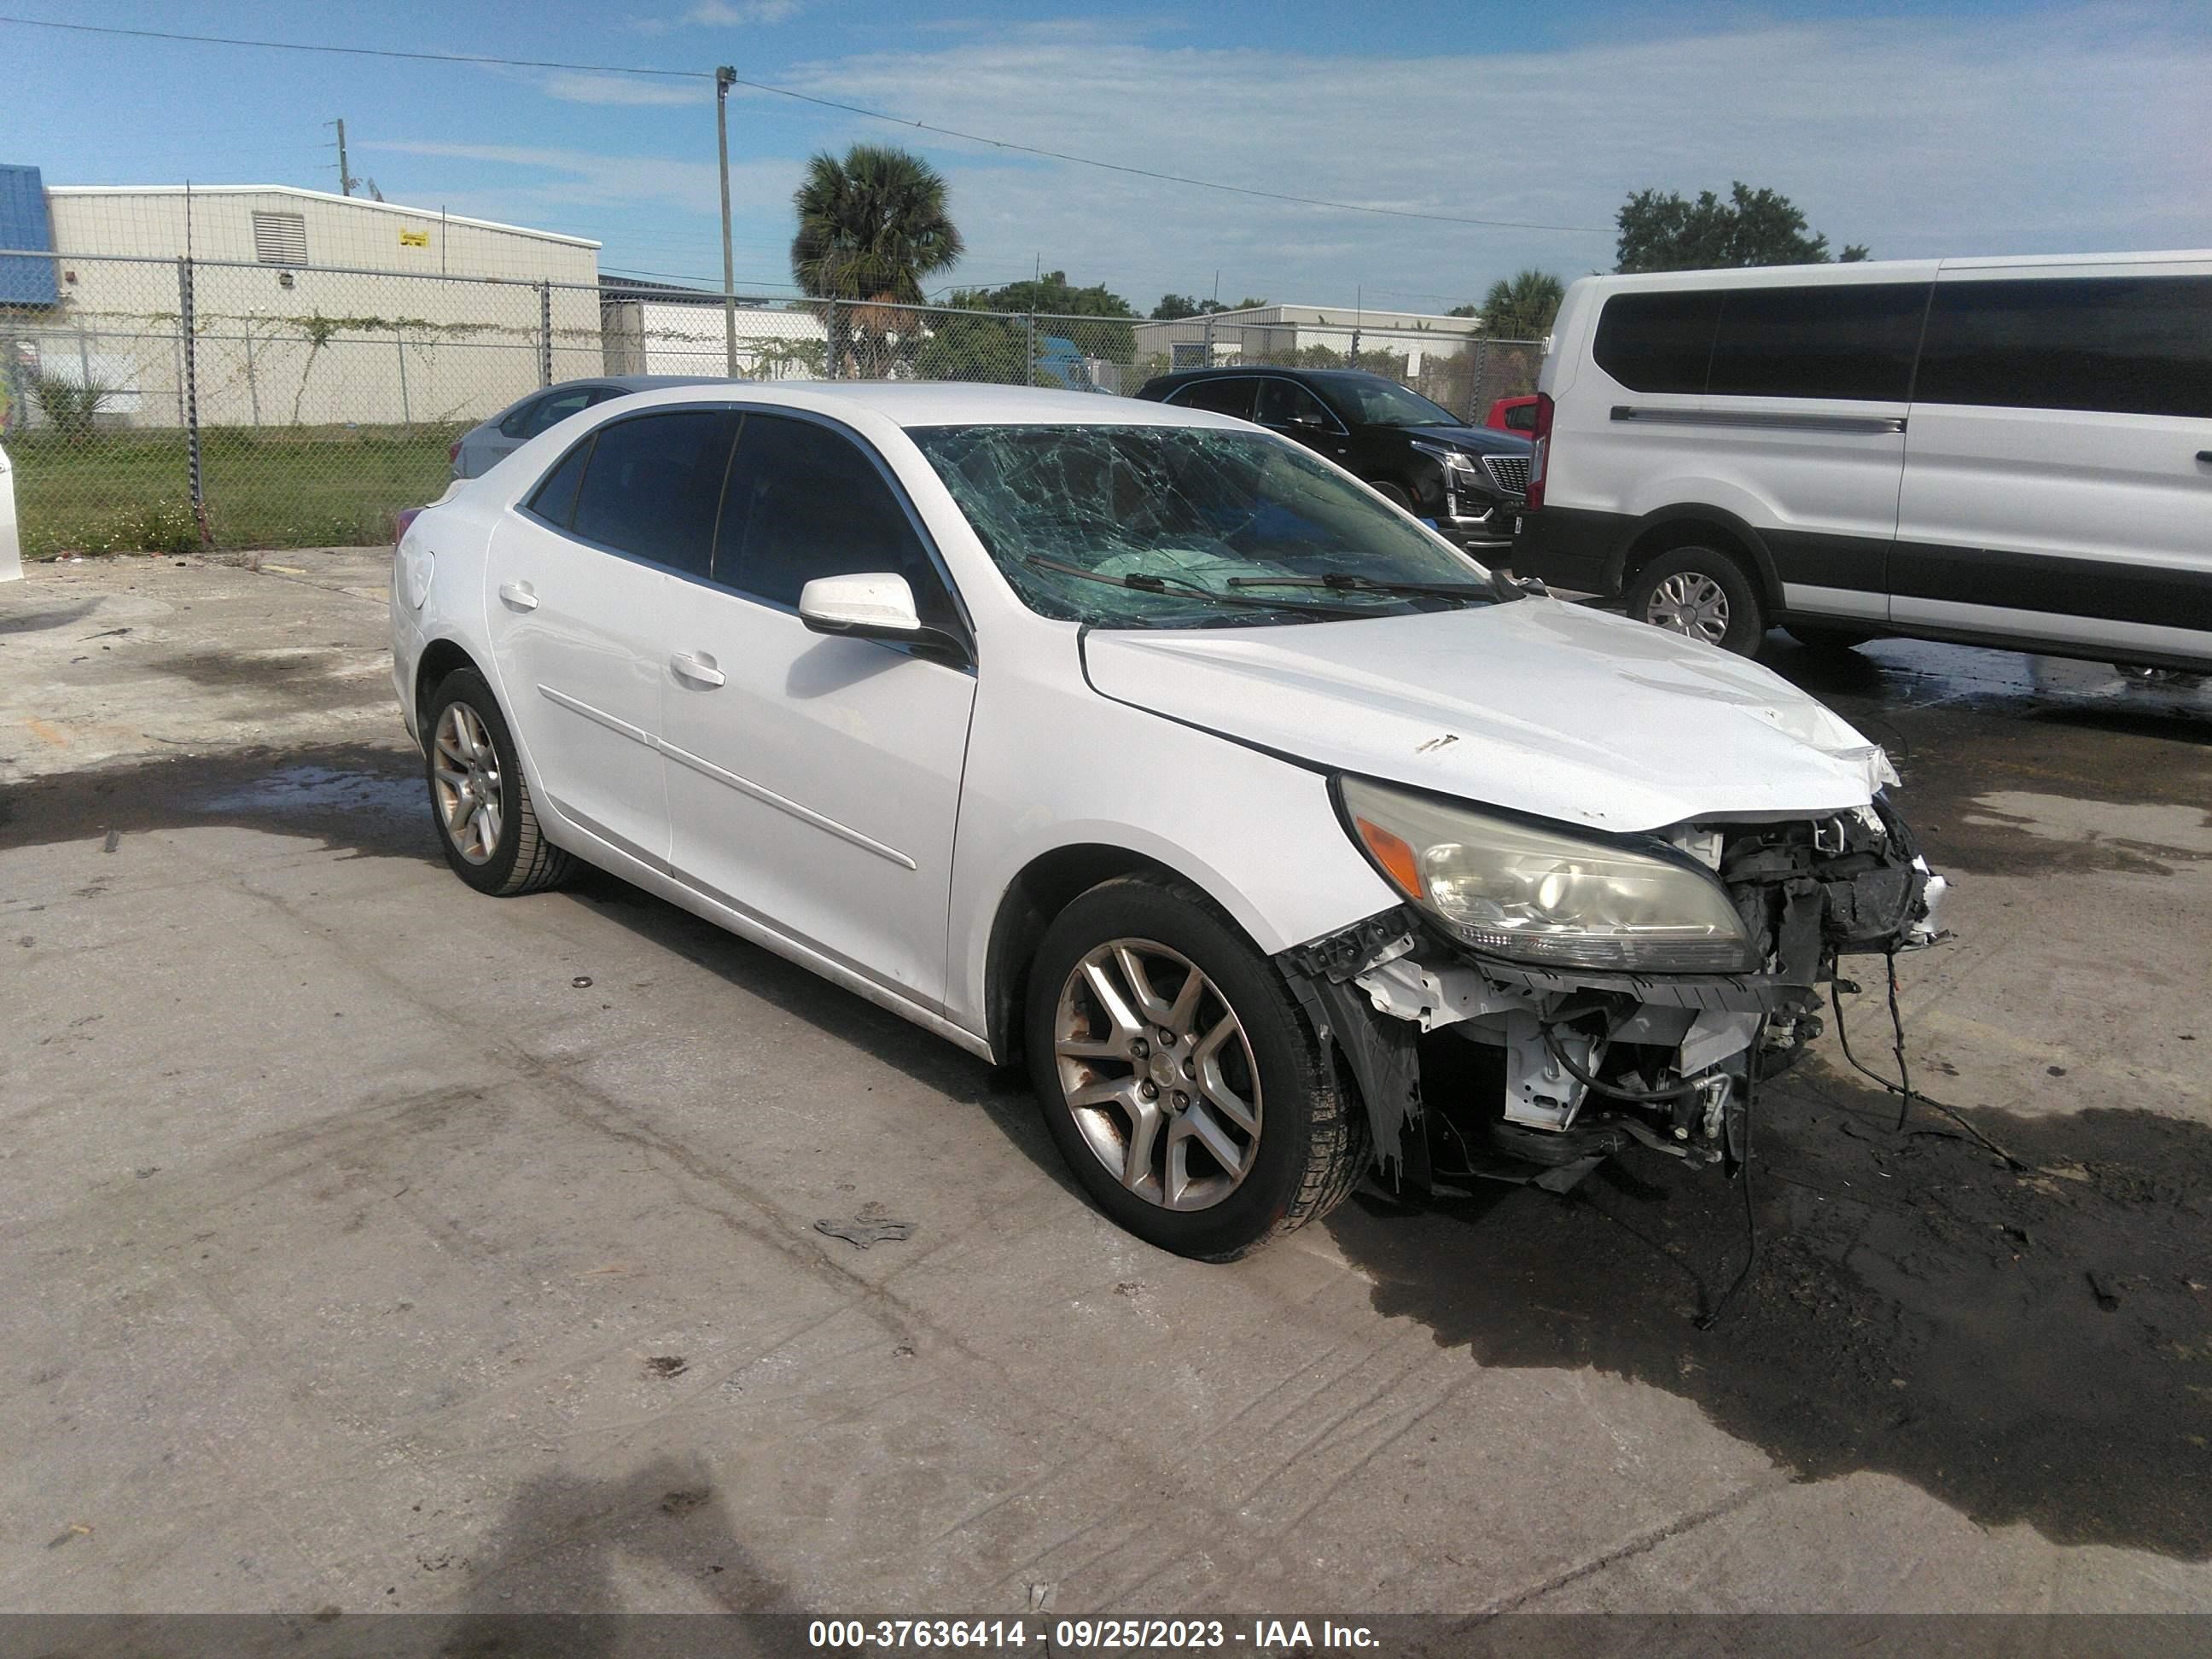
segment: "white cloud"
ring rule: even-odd
[[[502,216],[561,226],[564,207],[627,208],[642,204],[657,204],[693,215],[720,216],[717,167],[713,161],[679,161],[652,156],[611,155],[557,147],[518,146],[426,140],[390,140],[359,143],[356,148],[509,167],[544,176],[520,184],[471,191],[474,198],[503,203]],[[731,171],[732,206],[741,210],[786,208],[801,164],[794,160],[777,159],[733,162]]]
[[[627,26],[635,32],[658,36],[684,27],[720,27],[779,23],[788,20],[801,9],[800,0],[699,0],[697,3],[675,16],[640,15],[629,18]]]
[[[948,126],[1255,188],[1429,212],[1598,228],[1582,234],[1437,225],[1270,203],[1018,156],[856,119],[838,137],[926,148],[950,179],[973,271],[992,282],[1042,260],[1146,300],[1162,287],[1206,291],[1218,266],[1223,291],[1343,302],[1360,286],[1407,309],[1468,296],[1523,264],[1576,274],[1613,264],[1612,216],[1627,193],[1648,185],[1692,193],[1741,179],[1790,195],[1832,243],[1869,242],[1877,257],[2212,244],[2212,182],[2203,164],[2212,134],[2212,42],[2177,13],[2106,7],[2005,19],[1879,18],[1588,45],[1544,53],[1316,57],[1249,47],[1164,46],[1093,28],[1010,27],[926,49],[815,64],[781,78],[794,88]]]
[[[641,77],[577,72],[559,72],[548,76],[539,84],[545,94],[564,101],[598,105],[629,106],[690,105],[702,103],[712,96],[710,92],[700,89],[705,85]]]

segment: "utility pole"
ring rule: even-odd
[[[717,131],[719,155],[726,345],[726,374],[732,379],[737,378],[734,289],[726,114],[726,97],[736,78],[734,66],[722,65],[715,70]]]
[[[344,121],[342,118],[324,125],[335,128],[337,155],[337,169],[340,175],[341,195],[350,197],[353,185],[360,181],[349,173]]]

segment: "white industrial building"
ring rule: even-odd
[[[1480,319],[1346,307],[1283,304],[1215,313],[1209,316],[1134,325],[1138,359],[1164,358],[1175,371],[1208,366],[1219,366],[1252,360],[1291,363],[1300,350],[1317,345],[1340,355],[1349,349],[1355,332],[1360,353],[1384,351],[1407,358],[1407,374],[1419,377],[1436,357],[1457,356],[1480,331]]]
[[[606,374],[723,374],[727,360],[724,302],[721,295],[674,285],[627,279],[608,280],[604,286],[602,315]],[[828,334],[823,319],[811,308],[773,307],[746,301],[736,309],[736,372],[742,379],[763,380],[819,378],[824,371]]]
[[[102,423],[165,426],[183,421],[186,392],[181,258],[190,254],[194,381],[202,425],[416,424],[480,418],[549,379],[601,372],[602,360],[597,242],[415,207],[285,186],[50,186],[43,191],[52,280],[25,293],[27,260],[0,260],[9,277],[0,331],[13,364],[110,387]],[[20,212],[10,244],[25,234]]]

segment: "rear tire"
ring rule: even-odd
[[[1370,1164],[1367,1121],[1353,1091],[1340,1079],[1279,972],[1200,891],[1168,878],[1133,877],[1114,879],[1077,897],[1050,923],[1030,970],[1024,1042],[1032,1083],[1048,1129],[1079,1184],[1109,1218],[1149,1243],[1179,1255],[1213,1261],[1233,1261],[1274,1237],[1325,1216],[1350,1193]],[[1243,1161],[1235,1172],[1207,1148],[1233,1146]],[[1147,982],[1133,994],[1126,962],[1133,957]],[[1094,988],[1103,983],[1121,1006],[1122,1019]]]
[[[1623,592],[1628,616],[1747,657],[1756,653],[1767,627],[1765,610],[1752,575],[1734,555],[1708,547],[1689,544],[1659,554],[1638,569]]]
[[[496,896],[516,896],[556,887],[574,872],[574,856],[552,845],[542,834],[510,729],[489,685],[474,668],[463,668],[448,674],[429,698],[425,746],[425,779],[440,845],[453,872],[476,890]]]

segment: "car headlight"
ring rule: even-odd
[[[1481,474],[1476,458],[1463,451],[1414,439],[1412,447],[1440,461],[1447,470],[1480,478]]]
[[[1740,973],[1757,967],[1755,949],[1725,890],[1711,877],[1686,865],[1347,776],[1338,782],[1353,831],[1376,864],[1396,889],[1474,949],[1532,963],[1607,969]]]

